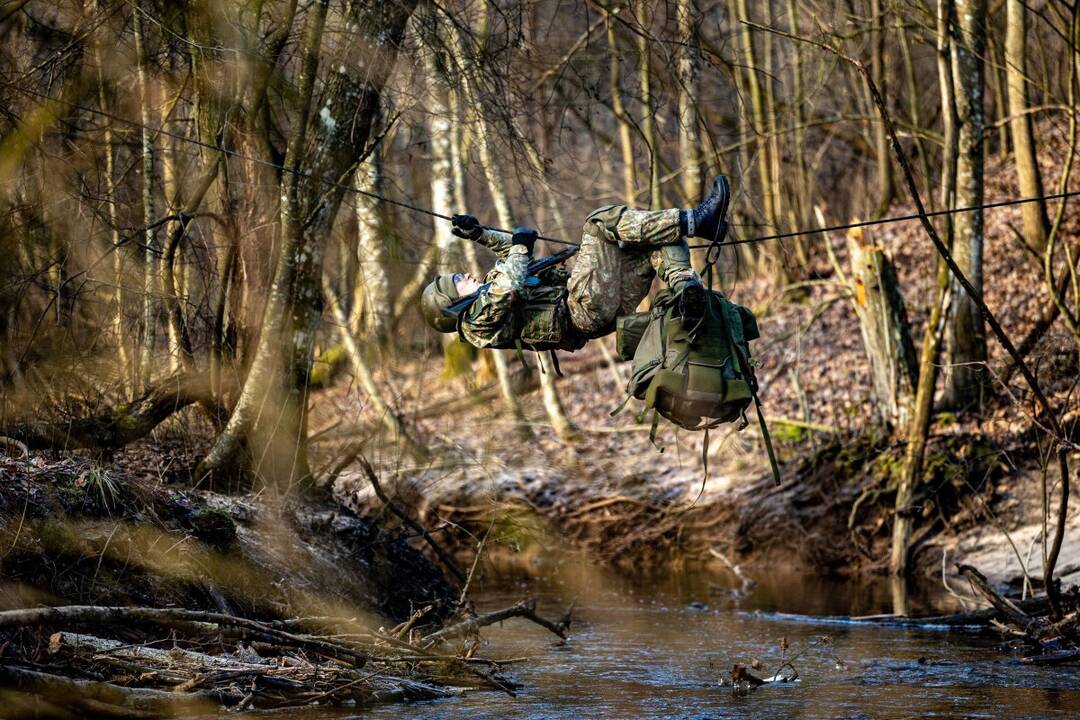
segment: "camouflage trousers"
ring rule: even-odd
[[[679,229],[679,210],[641,211],[619,205],[600,208],[589,215],[584,224],[581,245],[568,281],[568,304],[571,321],[578,331],[590,338],[600,337],[612,332],[616,316],[633,313],[646,296],[656,275],[674,289],[697,275],[691,266],[689,251]]]

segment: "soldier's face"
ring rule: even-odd
[[[469,273],[460,273],[454,275],[455,286],[460,297],[464,297],[474,292],[480,288],[481,284]]]

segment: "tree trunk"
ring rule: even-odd
[[[382,346],[388,341],[393,311],[386,265],[386,240],[381,212],[376,199],[357,193],[353,195],[357,227],[357,239],[356,250],[358,274],[349,326],[354,333],[364,331]],[[364,191],[378,193],[382,192],[382,162],[380,150],[376,149],[368,160],[358,167],[354,176],[356,187]]]
[[[795,172],[793,202],[788,204],[793,208],[794,227],[807,227],[811,202],[810,193],[813,186],[806,157],[806,134],[807,114],[803,73],[802,44],[795,44],[791,49],[791,65],[793,98],[791,102],[794,106],[795,118],[795,129],[792,137]],[[787,0],[788,21],[791,33],[796,36],[800,35],[799,20],[799,4],[794,0]],[[806,257],[806,238],[795,238],[797,256],[803,261]]]
[[[312,101],[328,0],[319,0],[310,10],[300,61],[295,123],[290,136],[282,175],[281,208],[282,242],[253,363],[232,416],[199,469],[199,476],[235,465],[246,444],[264,477],[281,488],[311,478],[306,456],[307,388],[316,331],[321,315],[322,260],[328,236],[342,198],[342,187],[328,187],[318,178],[331,178],[338,182],[351,176],[365,149],[379,105],[381,91],[392,68],[406,23],[416,3],[412,0],[390,4],[353,3],[342,20],[350,32],[336,33],[341,59],[329,70],[316,115]]]
[[[919,372],[913,410],[907,430],[907,443],[904,460],[897,483],[890,562],[890,571],[897,575],[908,574],[913,520],[909,506],[921,479],[926,444],[928,440],[938,369],[937,361],[945,335],[949,314],[947,306],[951,293],[950,277],[945,261],[938,259],[938,293],[925,329],[919,360]],[[951,66],[951,40],[949,29],[953,21],[952,0],[937,0],[937,62],[943,121],[943,152],[940,202],[943,208],[954,207],[956,183],[957,126],[955,114],[955,96]],[[950,246],[952,237],[952,215],[944,217],[944,242]]]
[[[156,333],[158,278],[158,256],[156,230],[150,226],[155,222],[154,195],[154,150],[151,121],[151,107],[154,101],[147,74],[148,61],[142,13],[135,12],[133,22],[142,126],[140,134],[142,220],[145,228],[143,232],[144,260],[144,288],[142,322],[142,335],[139,352],[138,388],[145,388],[151,379]]]
[[[103,121],[105,164],[105,203],[107,207],[110,229],[109,239],[113,258],[113,272],[115,312],[113,318],[113,331],[115,335],[120,368],[119,375],[121,397],[128,397],[133,386],[131,374],[132,369],[128,351],[124,319],[123,289],[125,278],[123,263],[124,254],[122,249],[116,198],[115,147],[111,121],[105,117]],[[102,51],[103,38],[95,38],[94,53],[97,69],[98,93],[99,108],[103,112],[110,112],[104,73],[104,55]]]
[[[923,127],[919,83],[912,56],[910,39],[906,25],[906,19],[898,15],[895,22],[897,35],[904,67],[904,74],[908,96],[909,116],[912,127],[919,128]],[[919,159],[924,181],[927,185],[927,195],[931,210],[936,209],[935,198],[933,193],[932,180],[933,175],[930,168],[930,159],[926,150],[924,138],[921,133],[914,133],[913,139]]]
[[[638,45],[638,75],[642,108],[642,132],[648,147],[650,176],[649,187],[649,200],[651,209],[657,210],[663,207],[660,173],[659,137],[656,129],[655,112],[652,96],[652,74],[651,61],[652,41],[645,32],[637,35]],[[649,0],[635,0],[634,7],[637,22],[640,27],[645,28],[649,27],[650,15]]]
[[[983,104],[986,0],[956,0],[957,32],[952,43],[952,72],[959,123],[956,180],[956,204],[961,207],[979,206],[983,203],[984,119]],[[948,360],[951,372],[947,393],[948,403],[954,407],[964,408],[981,405],[987,374],[985,366],[987,351],[984,323],[976,303],[959,284],[954,284],[951,316],[948,328]],[[983,211],[976,210],[955,215],[953,251],[958,266],[981,296],[983,286],[982,260],[983,252]]]
[[[848,243],[855,297],[854,303],[866,352],[870,362],[875,413],[880,424],[889,429],[906,426],[909,421],[911,406],[917,380],[916,358],[905,306],[894,266],[882,247],[866,241],[860,232],[849,232]]]
[[[1031,116],[1028,112],[1027,73],[1027,10],[1022,0],[1006,0],[1007,19],[1004,52],[1007,83],[1009,125],[1020,193],[1024,197],[1034,197],[1043,195],[1043,186],[1036,158],[1035,143]],[[1033,249],[1041,253],[1045,246],[1049,223],[1045,200],[1021,205],[1024,235],[1025,242]]]
[[[702,191],[701,152],[697,102],[700,95],[699,70],[700,63],[696,41],[698,14],[695,0],[678,0],[676,11],[677,15],[678,38],[682,44],[679,49],[678,62],[678,74],[679,80],[678,95],[679,139],[681,188],[684,204],[688,207],[696,206]]]
[[[874,122],[873,127],[874,147],[878,196],[875,217],[882,217],[887,213],[894,194],[892,164],[886,128],[882,122]],[[871,0],[870,5],[872,27],[871,32],[871,62],[870,69],[874,82],[883,96],[887,98],[886,85],[886,24],[881,0]]]
[[[905,456],[896,491],[890,564],[890,570],[895,576],[908,574],[910,555],[910,542],[914,517],[910,506],[921,479],[922,469],[932,416],[932,408],[938,371],[937,360],[944,332],[945,306],[949,297],[949,281],[948,268],[940,259],[938,265],[938,292],[925,330],[919,361],[918,380],[913,409],[907,424]]]
[[[606,31],[609,55],[609,84],[613,113],[617,122],[623,169],[623,202],[629,206],[634,207],[636,202],[635,186],[636,182],[636,174],[631,129],[622,96],[620,76],[621,55],[613,19],[609,11],[606,20]]]

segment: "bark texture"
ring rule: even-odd
[[[848,239],[855,296],[855,304],[864,345],[870,364],[874,399],[874,410],[878,421],[886,428],[904,427],[909,421],[912,401],[917,381],[917,362],[906,311],[895,268],[882,246],[865,241],[861,234],[851,233]]]
[[[985,78],[983,59],[986,47],[986,0],[957,0],[955,5],[957,30],[952,43],[952,72],[958,121],[958,147],[956,173],[956,205],[962,207],[981,206],[984,196],[984,150],[983,139],[985,120],[983,107]],[[984,322],[977,305],[964,288],[955,283],[947,338],[950,373],[947,395],[950,405],[961,408],[980,405],[986,385],[986,367],[987,349]],[[981,296],[983,286],[983,260],[984,218],[981,209],[954,215],[953,254],[960,269]]]

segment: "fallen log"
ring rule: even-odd
[[[959,574],[969,580],[974,588],[1002,615],[1010,622],[1026,630],[1033,623],[1033,618],[1024,612],[1015,604],[996,591],[990,584],[986,577],[975,568],[969,565],[957,565]]]
[[[309,636],[296,635],[273,627],[263,622],[219,613],[172,608],[86,606],[64,606],[20,609],[0,612],[0,629],[45,625],[58,626],[80,624],[148,624],[209,634],[225,632],[244,640],[262,640],[285,646],[308,650],[329,657],[362,666],[370,659],[367,654],[342,644],[333,643]]]
[[[180,711],[192,712],[216,710],[221,704],[237,704],[243,699],[243,695],[234,691],[210,690],[197,691],[183,694],[148,688],[128,687],[106,682],[71,678],[13,665],[0,665],[0,683],[24,692],[57,699],[74,708],[84,710],[87,715],[99,717],[132,718],[171,716]]]
[[[0,424],[0,435],[19,442],[29,449],[119,448],[144,437],[171,415],[197,402],[211,403],[214,397],[209,372],[177,373],[161,381],[140,398],[97,415],[54,421],[8,423]]]

